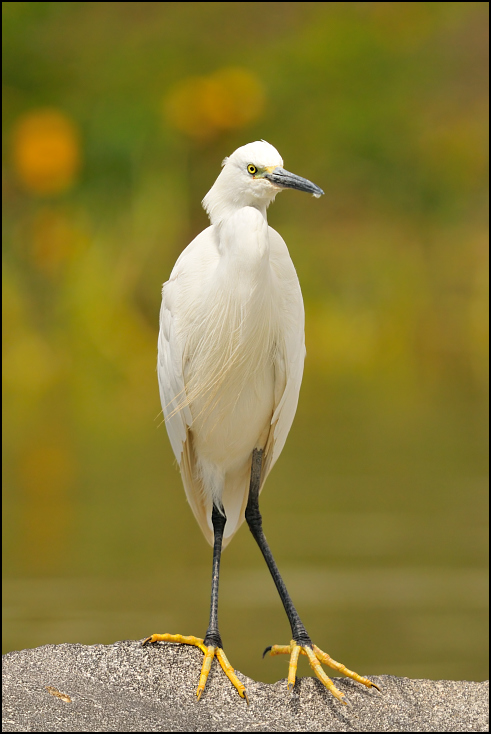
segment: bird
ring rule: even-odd
[[[198,646],[204,655],[197,691],[198,700],[202,696],[214,656],[241,697],[248,701],[246,689],[226,657],[218,625],[218,596],[221,553],[245,520],[266,561],[291,626],[290,645],[271,645],[263,654],[290,654],[287,688],[291,690],[295,684],[298,655],[305,654],[316,675],[335,698],[346,704],[346,698],[324,671],[321,662],[364,685],[377,688],[375,684],[337,662],[312,643],[287,590],[264,535],[259,504],[260,491],[283,448],[297,408],[305,358],[304,305],[298,277],[284,240],[267,222],[267,208],[283,189],[297,189],[318,198],[325,193],[315,184],[284,169],[282,159],[275,147],[263,140],[243,145],[223,161],[220,174],[202,202],[211,223],[182,252],[162,290],[157,369],[161,402],[167,431],[180,471],[187,499],[205,538],[213,548],[211,597],[209,625],[204,638],[174,634],[154,634],[142,641],[144,645],[159,642],[179,643]]]

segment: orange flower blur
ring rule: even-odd
[[[26,190],[37,195],[49,195],[61,193],[72,187],[76,180],[80,167],[81,158],[80,151],[80,136],[75,123],[64,113],[55,109],[37,109],[27,113],[18,120],[14,128],[13,141],[13,162],[18,179]]]

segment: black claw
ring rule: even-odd
[[[272,648],[272,646],[268,646],[264,651],[262,655],[263,658],[263,660],[266,655],[266,654],[270,652]]]

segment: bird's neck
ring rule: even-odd
[[[269,204],[274,198],[274,194],[269,201],[264,199],[250,192],[239,191],[231,192],[230,188],[229,180],[224,169],[210,190],[203,199],[202,204],[210,219],[211,225],[221,228],[225,222],[243,209],[253,208],[260,212],[264,219],[266,219],[266,211]]]
[[[220,223],[216,228],[218,239],[218,246],[223,266],[229,274],[236,272],[244,277],[248,274],[258,276],[269,267],[269,237],[266,210],[262,211],[255,207],[246,206],[236,210]]]

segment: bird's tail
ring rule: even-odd
[[[213,502],[213,494],[204,486],[203,475],[199,470],[193,445],[192,433],[188,431],[187,438],[184,444],[180,467],[182,479],[187,498],[196,519],[208,543],[213,546],[214,536],[211,518]],[[223,548],[228,544],[244,520],[249,489],[251,465],[250,458],[233,470],[226,473],[223,480],[223,488],[221,494],[221,503],[227,520],[224,531]]]

